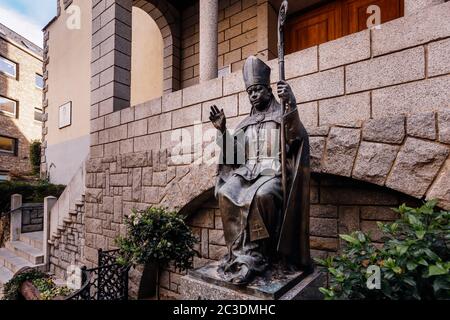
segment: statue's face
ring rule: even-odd
[[[253,107],[260,111],[267,109],[271,100],[271,95],[272,89],[263,85],[255,85],[248,88],[247,91],[251,103]]]

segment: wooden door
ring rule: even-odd
[[[336,0],[331,2],[309,10],[303,11],[289,18],[286,29],[286,53],[291,53],[330,41],[346,35],[361,31],[367,28],[367,19],[371,16],[367,12],[367,8],[371,5],[376,5],[380,7],[381,11],[381,22],[383,23],[403,16],[404,12],[403,6],[404,0]]]
[[[297,17],[288,21],[286,28],[286,52],[291,53],[338,38],[341,34],[341,24],[340,9],[338,11],[339,3],[336,1],[316,9],[297,16]]]
[[[404,12],[402,0],[345,0],[342,5],[342,24],[343,36],[358,32],[367,29],[367,19],[371,16],[367,12],[368,7],[372,5],[376,5],[380,8],[381,18],[381,24],[403,16]]]

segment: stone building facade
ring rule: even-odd
[[[81,254],[63,255],[67,241],[64,234],[53,245],[52,267],[62,274],[67,264],[96,265],[98,248],[111,249],[117,236],[126,234],[123,218],[134,208],[142,209],[152,206],[162,206],[189,215],[188,222],[200,240],[195,267],[219,258],[225,250],[219,212],[212,194],[217,169],[214,162],[199,161],[210,155],[209,143],[216,139],[208,118],[208,107],[214,104],[224,109],[231,129],[251,111],[240,70],[241,61],[249,54],[256,54],[265,59],[273,69],[272,80],[274,85],[278,79],[277,62],[272,55],[270,12],[274,10],[271,1],[246,1],[201,1],[196,10],[187,7],[177,14],[173,7],[158,9],[161,1],[93,0],[92,19],[99,26],[92,32],[99,39],[93,43],[92,53],[98,56],[93,64],[90,139],[90,157],[86,165],[86,193],[83,219],[74,232],[82,245]],[[291,54],[286,57],[287,78],[297,97],[300,116],[310,134],[313,177],[311,195],[311,245],[314,257],[335,254],[342,246],[337,235],[359,229],[370,232],[376,241],[380,238],[375,221],[390,221],[396,218],[390,208],[405,203],[416,205],[426,199],[437,199],[441,208],[450,209],[450,33],[450,4],[443,1],[421,1],[421,6],[415,1],[405,1],[405,16],[383,24],[377,29],[365,30]],[[181,71],[181,90],[174,90],[148,102],[133,106],[129,102],[129,85],[124,81],[131,57],[122,53],[130,44],[125,41],[129,33],[131,7],[144,2],[165,16],[164,28],[170,25],[173,17],[180,17],[181,25],[189,19],[199,20],[199,27],[182,28],[180,42],[177,34],[170,34],[165,52],[174,54],[164,65],[175,84],[176,72]],[[170,269],[164,272],[161,285],[166,296],[177,298],[181,275]],[[222,56],[224,60],[237,50],[236,60],[229,60],[233,72],[222,77],[211,71],[205,61],[216,61],[219,70]],[[218,9],[217,30],[203,29],[202,10],[211,10],[208,5]],[[201,39],[217,39],[199,45],[199,63],[187,62],[191,56],[196,56],[196,36],[190,40],[182,34],[196,31]],[[231,33],[234,26],[237,30],[233,37],[221,40],[218,32]],[[108,44],[108,51],[103,53],[102,44],[112,37],[117,40]],[[256,28],[244,29],[244,23],[254,23],[256,11]],[[214,55],[201,55],[201,47]],[[103,73],[109,82],[98,82]],[[137,287],[137,277],[133,281],[132,289]],[[219,44],[224,42],[226,49],[219,49]],[[183,79],[183,70],[186,74],[193,77]],[[250,37],[244,36],[248,32],[256,32]],[[181,47],[181,54],[173,53]],[[187,50],[194,54],[187,57]]]
[[[4,112],[0,111],[0,137],[11,139],[15,142],[14,152],[4,152],[0,151],[0,176],[5,177],[11,174],[18,174],[29,173],[31,169],[29,157],[30,150],[29,149],[30,143],[35,140],[41,140],[42,136],[42,95],[46,88],[38,88],[36,85],[36,76],[43,77],[42,64],[42,57],[43,53],[42,49],[5,26],[0,24],[0,57],[6,59],[9,64],[15,65],[15,76],[0,72],[0,98],[5,99],[15,104],[15,112]]]

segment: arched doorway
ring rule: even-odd
[[[142,9],[134,6],[132,10],[133,21],[132,30],[132,59],[131,82],[131,105],[136,105],[153,99],[163,94],[163,66],[164,46],[162,34],[158,26],[148,13]]]

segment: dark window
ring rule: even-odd
[[[1,57],[0,58],[0,73],[1,73],[5,74],[14,78],[16,78],[17,74],[17,64],[5,58]]]
[[[0,181],[7,181],[9,180],[9,176],[8,172],[0,171]]]
[[[35,108],[34,113],[34,120],[41,122],[43,121],[43,113],[41,109],[37,108]]]
[[[42,89],[44,88],[44,80],[42,76],[38,74],[36,74],[35,81],[35,85],[37,88]]]
[[[0,136],[0,153],[6,153],[14,155],[17,155],[17,139],[12,138],[3,136]]]
[[[13,100],[4,97],[0,97],[0,114],[2,113],[11,116],[16,117],[17,111],[17,102]]]

